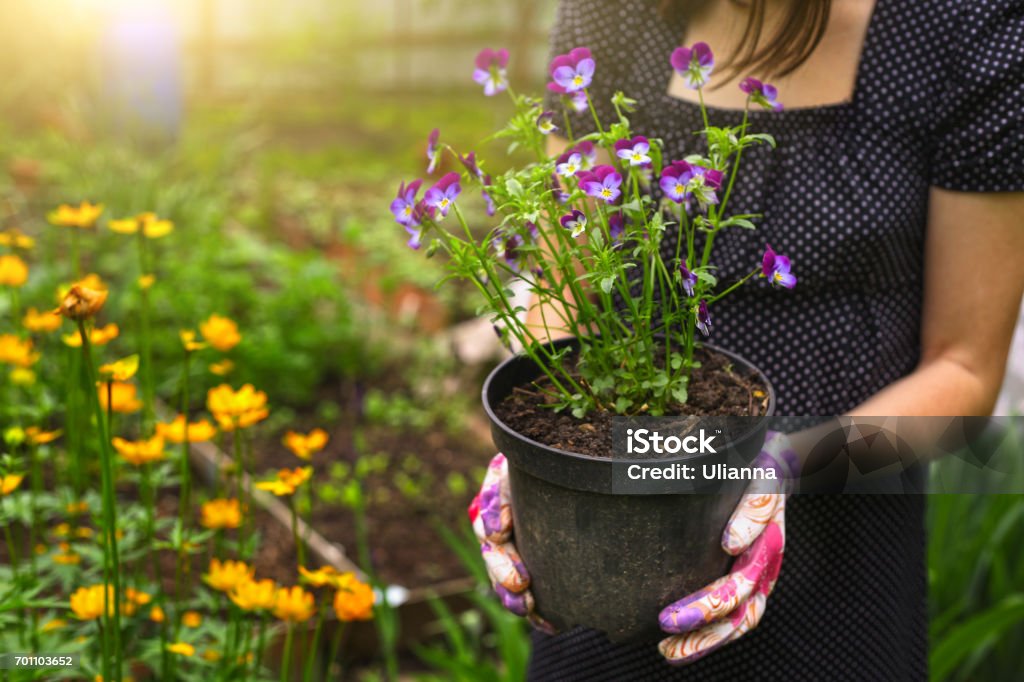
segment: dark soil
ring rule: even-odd
[[[499,419],[515,431],[542,444],[568,451],[598,457],[612,457],[612,418],[618,415],[605,411],[593,411],[580,420],[565,411],[557,412],[537,400],[551,388],[540,382],[522,385],[493,409]],[[696,349],[694,358],[700,361],[700,366],[694,369],[689,386],[685,414],[695,416],[759,416],[765,413],[768,400],[766,387],[756,375],[746,376],[737,371],[729,357],[704,349]]]

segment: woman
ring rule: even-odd
[[[713,88],[702,91],[715,125],[739,124],[746,97],[736,86],[748,74],[773,80],[787,109],[752,113],[753,128],[774,135],[780,148],[747,154],[732,200],[737,211],[764,214],[757,231],[726,231],[716,244],[722,281],[737,279],[769,243],[784,249],[799,266],[800,285],[787,297],[768,296],[767,286],[747,287],[715,306],[713,340],[761,366],[777,387],[780,415],[981,415],[990,413],[997,395],[1024,281],[1024,7],[1011,0],[912,2],[893,0],[722,0],[699,3],[562,0],[551,41],[555,55],[583,45],[592,49],[597,68],[589,93],[603,120],[614,118],[608,101],[616,89],[639,101],[631,120],[635,133],[664,139],[666,159],[697,152],[702,121],[695,91],[686,88],[667,60],[678,45],[707,41],[719,57]],[[923,496],[793,496],[785,509],[785,563],[757,626],[710,654],[696,643],[683,651],[610,644],[600,633],[581,629],[554,635],[534,632],[531,680],[910,680],[927,678],[927,626]],[[585,111],[570,119],[577,136],[593,125]],[[669,667],[661,654],[688,666]]]

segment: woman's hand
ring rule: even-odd
[[[771,431],[753,466],[774,468],[778,474],[772,491],[764,492],[764,481],[757,482],[759,490],[744,495],[723,532],[722,547],[729,554],[738,557],[729,574],[665,608],[659,616],[661,629],[672,635],[659,643],[659,651],[672,664],[687,664],[736,639],[757,626],[764,612],[767,599],[774,587],[781,566],[785,542],[784,520],[786,500],[791,482],[799,472],[798,458],[785,435]]]
[[[529,590],[530,578],[526,568],[511,539],[513,523],[510,502],[507,461],[504,455],[499,453],[491,460],[480,491],[470,504],[468,512],[475,533],[481,544],[481,550],[489,578],[504,607],[516,615],[525,617],[537,628],[550,633],[554,630],[549,624],[534,613],[534,600]]]

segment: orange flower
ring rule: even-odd
[[[70,606],[75,616],[81,620],[91,620],[100,618],[104,611],[104,602],[106,598],[107,614],[113,616],[114,595],[113,586],[106,585],[106,597],[104,595],[104,585],[95,585],[93,586],[80,588],[70,596]],[[135,604],[125,600],[121,608],[121,613],[130,616],[135,612]]]
[[[173,231],[173,222],[158,218],[153,212],[145,212],[131,218],[111,220],[107,222],[110,230],[121,234],[135,234],[141,229],[146,238],[155,239],[165,236]]]
[[[22,259],[15,255],[6,254],[0,256],[0,286],[22,287],[28,279],[29,269]]]
[[[187,611],[182,614],[182,625],[189,628],[198,628],[202,623],[202,615],[196,611]]]
[[[9,494],[19,487],[24,477],[24,474],[7,474],[0,477],[0,496]]]
[[[237,345],[241,339],[236,323],[227,317],[214,314],[200,324],[199,328],[202,335],[211,346],[219,351],[224,352],[228,351]]]
[[[170,652],[189,657],[193,656],[195,653],[195,647],[189,643],[181,642],[174,642],[176,643],[167,644],[166,649]]]
[[[84,201],[78,207],[62,204],[54,211],[48,213],[48,220],[54,225],[87,229],[93,227],[103,210],[103,204],[94,204]]]
[[[185,438],[185,417],[179,414],[174,420],[168,423],[161,422],[156,424],[156,432],[169,442],[181,445]],[[216,429],[207,419],[188,423],[188,442],[202,442],[211,440],[216,434]]]
[[[16,228],[12,228],[0,233],[0,246],[10,247],[25,250],[33,249],[35,245],[35,240],[31,237],[24,234]]]
[[[279,497],[294,494],[298,487],[311,478],[312,474],[312,467],[301,467],[293,470],[285,469],[278,470],[276,478],[266,481],[257,482],[254,486],[258,489],[267,491]]]
[[[223,431],[232,431],[237,428],[247,428],[264,419],[270,414],[266,405],[267,397],[265,393],[257,390],[250,384],[246,384],[237,391],[233,390],[230,385],[224,384],[208,390],[207,401],[207,406]]]
[[[137,284],[141,290],[149,290],[156,281],[156,276],[152,274],[140,275],[137,280]]]
[[[109,323],[102,327],[95,327],[89,330],[89,337],[90,343],[94,346],[101,346],[107,344],[119,335],[119,326],[113,323]],[[76,330],[69,334],[62,335],[62,339],[65,345],[74,348],[82,347],[82,339],[80,331]]]
[[[283,588],[277,592],[273,613],[278,619],[294,623],[307,621],[315,614],[316,608],[313,595],[297,585],[290,588]]]
[[[136,353],[111,363],[104,364],[99,367],[99,372],[100,378],[104,381],[119,381],[124,382],[130,380],[137,372],[139,365],[139,357]]]
[[[49,632],[61,629],[67,626],[67,621],[62,619],[51,619],[42,625],[41,628],[42,632]]]
[[[234,368],[234,363],[229,359],[226,358],[218,362],[211,363],[208,368],[211,373],[218,376],[225,376],[231,372]]]
[[[72,551],[69,543],[63,542],[58,544],[59,552],[53,556],[53,561],[58,564],[65,565],[78,565],[81,561],[81,557],[76,552]]]
[[[339,589],[350,579],[351,573],[339,573],[333,566],[324,566],[314,571],[310,571],[303,566],[299,566],[299,570],[301,577],[306,583],[316,587],[322,587],[326,585]]]
[[[126,414],[136,412],[142,408],[143,404],[137,397],[137,389],[134,384],[122,382],[113,382],[110,386],[112,399],[111,403],[113,412]],[[100,403],[105,412],[107,409],[107,384],[101,384],[98,388]]]
[[[62,298],[60,305],[56,312],[67,318],[77,321],[85,320],[91,318],[103,307],[108,295],[108,291],[89,288],[80,283],[76,283],[71,286],[68,291]]]
[[[149,613],[149,617],[151,621],[158,623],[162,623],[166,620],[166,616],[164,610],[158,605],[154,605],[151,609]]]
[[[209,529],[235,529],[241,525],[242,513],[239,499],[214,499],[201,505],[201,525]]]
[[[35,308],[29,308],[22,320],[23,327],[32,332],[51,332],[61,328],[62,320],[59,314],[55,311],[48,311],[40,312]]]
[[[228,593],[244,582],[253,580],[254,570],[243,562],[227,560],[222,563],[219,559],[213,558],[210,564],[208,573],[203,575],[203,579],[211,588],[223,592]]]
[[[24,339],[12,334],[0,334],[0,363],[4,363],[13,365],[17,367],[27,368],[34,364],[40,357],[39,353],[33,352],[33,345],[32,341],[28,339]]]
[[[348,583],[337,591],[334,598],[334,609],[339,619],[343,621],[368,620],[373,617],[373,606],[375,602],[375,595],[371,587],[352,576]]]
[[[150,462],[164,460],[164,441],[161,436],[157,435],[150,438],[137,441],[128,441],[119,437],[112,438],[112,442],[119,455],[127,462],[135,466],[141,466]]]
[[[61,430],[45,431],[37,426],[30,426],[25,429],[26,437],[31,444],[36,445],[41,445],[49,443],[59,438],[61,434]]]
[[[326,445],[328,441],[328,435],[323,429],[317,428],[305,435],[292,431],[288,431],[283,438],[283,444],[294,454],[301,459],[309,461],[312,455],[323,449]]]
[[[205,348],[207,344],[196,341],[196,333],[192,330],[181,330],[179,333],[179,337],[184,349],[188,352],[192,352],[201,350]]]
[[[252,580],[241,583],[229,594],[229,598],[240,608],[245,611],[270,610],[275,607],[278,587],[273,580],[266,579],[258,581]]]
[[[125,599],[135,605],[143,606],[151,602],[152,598],[150,594],[128,587],[125,591]]]

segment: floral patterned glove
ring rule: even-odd
[[[511,539],[512,525],[507,461],[504,455],[499,453],[491,460],[480,491],[471,502],[468,511],[475,533],[481,544],[481,550],[489,578],[504,607],[516,615],[524,616],[537,628],[547,632],[553,632],[552,626],[534,613],[534,601],[529,589],[530,578],[526,568]]]
[[[758,492],[746,492],[723,532],[722,547],[728,553],[737,557],[731,573],[665,608],[659,616],[661,628],[672,635],[660,642],[659,651],[671,664],[686,664],[698,659],[745,634],[758,624],[764,612],[767,599],[774,587],[781,566],[785,542],[784,521],[786,498],[799,471],[799,461],[787,437],[782,433],[769,432],[765,444],[753,465],[776,469],[778,481],[772,481],[772,490],[764,491],[764,481],[755,482]]]

